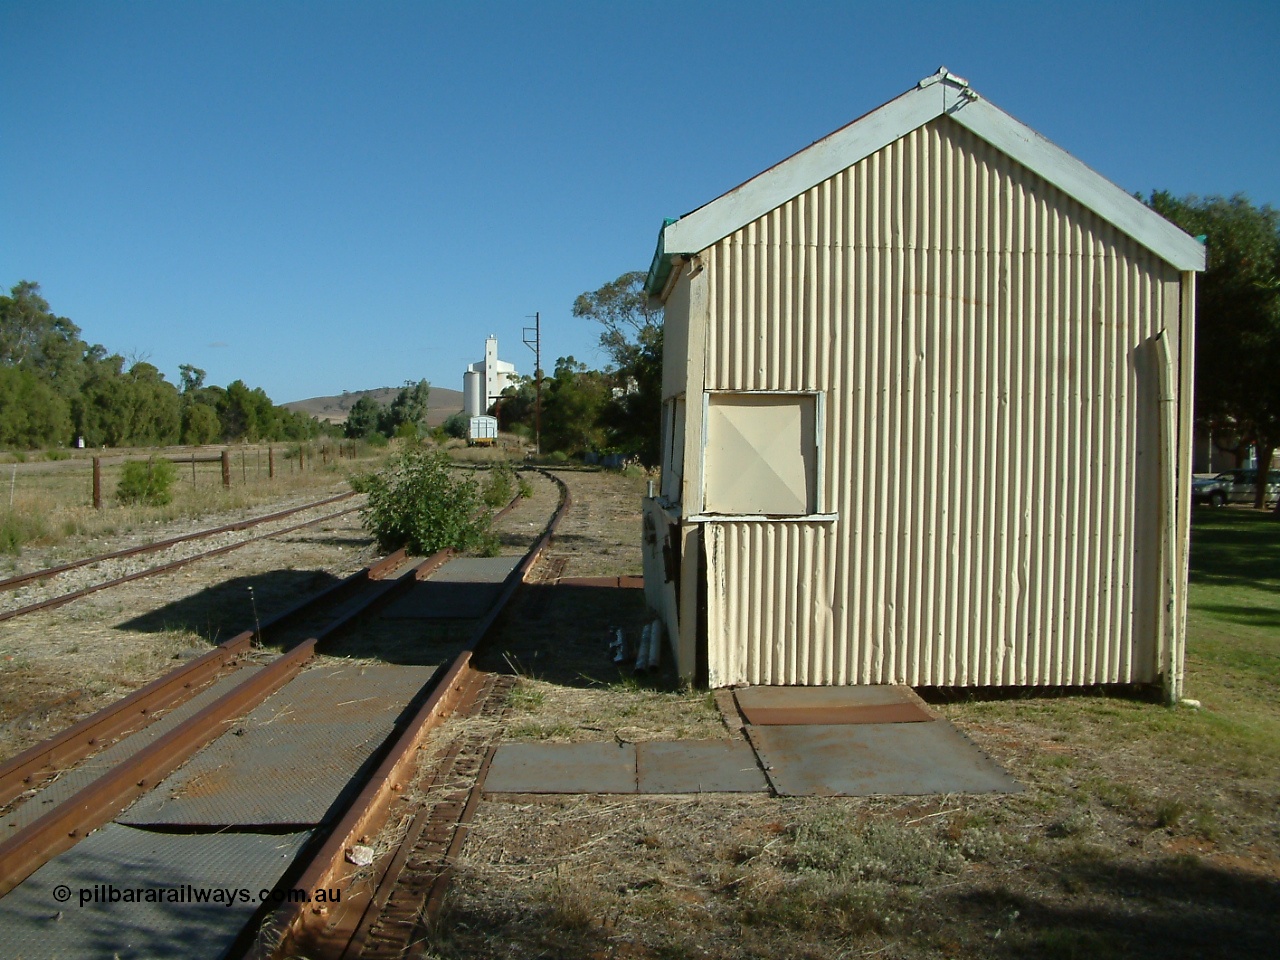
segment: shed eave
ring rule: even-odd
[[[1022,164],[1181,271],[1205,270],[1205,246],[1061,148],[972,91],[965,83],[941,71],[891,101],[866,114],[678,220],[665,221],[645,288],[654,296],[662,289],[654,270],[668,269],[672,256],[697,254],[810,188],[858,162],[915,129],[939,117],[947,116]]]

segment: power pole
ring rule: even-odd
[[[541,399],[542,371],[540,361],[540,312],[534,312],[535,325],[531,328],[523,327],[523,341],[535,354],[535,449],[536,455],[540,456],[541,452],[540,441],[540,421]]]

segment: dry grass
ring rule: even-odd
[[[232,450],[232,488],[222,488],[220,463],[196,463],[194,481],[191,465],[178,463],[172,503],[159,507],[117,504],[114,494],[123,466],[123,457],[141,459],[158,451],[112,451],[113,461],[104,463],[102,485],[104,509],[93,509],[91,463],[81,456],[55,462],[33,461],[0,470],[4,482],[0,487],[0,548],[0,576],[23,572],[161,537],[156,529],[187,521],[226,518],[242,519],[269,504],[302,502],[346,489],[347,476],[377,466],[386,454],[365,452],[362,459],[339,458],[338,447],[316,444],[307,450],[300,468],[296,447],[276,447],[276,478],[268,479],[266,447],[245,447]],[[219,452],[221,447],[196,450],[197,457]],[[180,456],[186,449],[169,448],[159,453]],[[5,538],[6,529],[18,530],[19,536]]]
[[[961,699],[936,705],[1028,788],[1016,796],[779,799],[760,796],[489,798],[481,806],[431,949],[440,957],[846,958],[996,957],[1000,958],[1241,957],[1267,954],[1280,936],[1280,781],[1274,762],[1278,745],[1275,589],[1255,548],[1242,554],[1228,581],[1213,581],[1201,566],[1193,583],[1188,685],[1206,709],[1169,709],[1151,701],[1093,693],[1059,696],[1033,692],[1006,699]],[[622,591],[528,590],[526,617],[503,635],[505,658],[491,656],[486,666],[520,673],[505,736],[572,740],[663,737],[686,727],[697,736],[720,735],[709,702],[670,683],[637,684],[607,659],[610,628],[636,629],[646,619],[642,603]],[[571,514],[566,530],[582,538],[554,548],[582,573],[635,573],[636,499],[626,478],[572,473],[568,479],[579,502],[579,480],[613,487],[609,498],[621,515]],[[610,535],[618,540],[598,557],[589,553]]]

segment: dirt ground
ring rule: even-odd
[[[1229,708],[1169,709],[1145,697],[1108,691],[958,697],[925,690],[935,710],[947,717],[1027,787],[1018,795],[802,799],[719,795],[675,797],[490,797],[481,803],[442,916],[431,933],[431,957],[677,958],[1014,957],[1084,958],[1268,956],[1280,940],[1280,781],[1272,747],[1253,752],[1222,732],[1240,724]],[[639,591],[531,586],[482,665],[519,675],[503,739],[637,740],[734,736],[706,692],[681,688],[669,671],[640,679],[610,659],[608,641],[618,627],[634,637],[646,618]],[[643,483],[612,475],[568,475],[576,503],[543,571],[556,574],[555,557],[569,558],[561,574],[639,574],[637,506]],[[1193,651],[1188,663],[1190,689],[1211,689],[1214,667]]]
[[[1277,697],[1275,650],[1267,633],[1247,671],[1230,667],[1218,647],[1190,645],[1187,685],[1206,707],[1171,710],[1143,698],[1098,692],[984,698],[932,696],[933,704],[1027,787],[1016,796],[849,799],[784,799],[756,796],[498,798],[482,802],[428,950],[436,957],[675,958],[1175,957],[1269,956],[1280,939],[1280,776],[1272,723]],[[352,515],[272,541],[90,597],[56,610],[0,624],[0,757],[8,757],[169,669],[175,663],[374,559],[375,549]],[[679,685],[668,661],[656,676],[637,677],[612,659],[608,644],[620,629],[633,642],[647,618],[640,591],[552,585],[560,577],[640,574],[639,504],[644,478],[564,470],[575,502],[555,542],[479,664],[518,677],[501,735],[507,739],[624,740],[731,737],[711,695]],[[502,553],[516,552],[533,532],[555,492],[540,482],[532,502],[511,515],[499,532]],[[155,538],[231,519],[208,516],[156,527]],[[1235,710],[1247,700],[1257,717]]]

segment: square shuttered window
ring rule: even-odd
[[[812,394],[709,393],[707,402],[704,512],[712,514],[731,515],[806,516],[817,512],[819,460],[818,441],[818,397]]]

